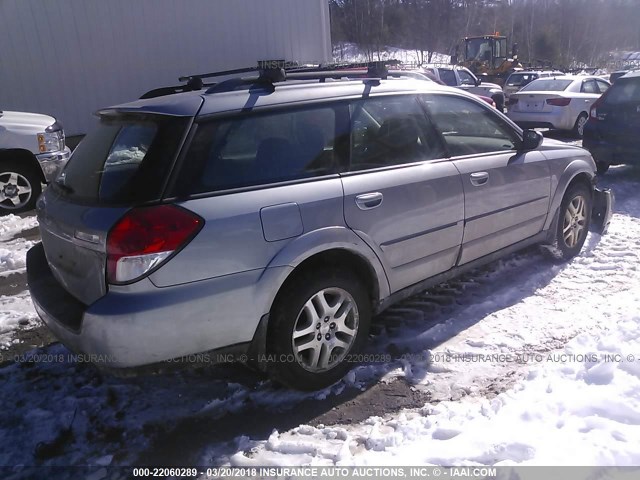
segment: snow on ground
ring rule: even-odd
[[[398,60],[404,63],[421,63],[421,58],[418,51],[389,46],[383,47],[379,52],[373,52],[372,57],[364,50],[356,44],[347,42],[333,46],[333,57],[335,62],[363,62],[385,60]],[[434,53],[432,59],[432,63],[440,63],[449,64],[450,60],[450,56],[438,53]],[[426,51],[423,56],[425,64],[428,57]]]
[[[22,238],[15,238],[23,232],[37,227],[37,220],[35,216],[22,217],[10,214],[0,218],[0,282],[5,282],[10,284],[15,281],[10,276],[25,272],[27,251],[35,242]],[[15,337],[17,332],[22,329],[35,327],[40,323],[31,302],[28,292],[23,292],[15,296],[0,296],[0,351],[16,341]]]
[[[244,446],[254,450],[248,459],[242,451],[231,457],[230,464],[242,466],[278,465],[513,465],[594,465],[631,466],[640,464],[640,355],[640,318],[637,314],[640,301],[629,291],[618,320],[595,332],[579,334],[560,351],[542,355],[543,361],[531,369],[515,387],[493,399],[474,398],[464,401],[448,401],[384,418],[374,417],[359,425],[324,427],[301,426],[283,434],[275,432],[257,447],[246,440]]]
[[[0,278],[5,277],[11,274],[16,273],[24,272],[26,267],[26,253],[35,243],[35,242],[21,238],[15,239],[0,243]]]
[[[0,278],[4,277],[13,273],[24,271],[26,259],[26,251],[33,246],[34,242],[20,238],[14,238],[24,231],[37,227],[37,220],[35,216],[21,217],[14,215],[7,215],[0,218]]]
[[[0,241],[4,242],[14,237],[20,233],[26,230],[37,227],[37,218],[33,216],[20,217],[15,215],[10,214],[0,218]]]
[[[19,330],[25,329],[34,328],[40,325],[40,321],[34,308],[30,297],[27,290],[17,295],[11,296],[0,296],[0,352],[19,340],[15,337]]]

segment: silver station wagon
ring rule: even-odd
[[[595,188],[595,164],[587,150],[544,139],[535,131],[523,130],[481,100],[465,92],[428,81],[408,78],[389,78],[380,66],[368,71],[285,70],[277,67],[203,86],[201,78],[192,78],[188,87],[153,93],[148,98],[99,111],[99,126],[80,143],[63,172],[36,202],[42,242],[28,251],[28,283],[39,316],[65,345],[111,370],[153,365],[203,352],[231,354],[266,371],[276,380],[297,389],[317,389],[335,383],[354,365],[346,360],[364,346],[372,316],[398,301],[473,268],[533,244],[546,244],[560,261],[579,254],[590,226],[604,232],[611,216],[612,194]]]

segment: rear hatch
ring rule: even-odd
[[[596,124],[601,137],[607,141],[624,147],[640,149],[640,76],[621,78],[607,91],[596,105]]]
[[[133,113],[112,110],[102,113],[98,127],[79,144],[61,175],[45,192],[38,204],[38,216],[43,244],[48,263],[58,282],[72,295],[87,306],[107,293],[106,270],[106,242],[109,231],[119,218],[133,206],[159,202],[161,198],[178,149],[189,123],[188,118],[144,113]]]

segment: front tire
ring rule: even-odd
[[[553,254],[558,260],[567,261],[579,254],[583,246],[587,236],[591,219],[592,203],[592,192],[588,187],[582,184],[578,184],[569,188],[564,197],[561,204],[556,232],[555,239],[552,249]]]
[[[22,164],[21,162],[10,161],[0,163],[0,215],[4,215],[12,213],[18,213],[34,209],[37,198],[41,193],[42,189],[40,176],[31,166]]]
[[[361,350],[367,338],[371,316],[371,301],[362,281],[352,273],[348,271],[325,268],[300,275],[286,285],[272,308],[267,349],[269,356],[268,372],[273,379],[295,389],[311,391],[327,387],[338,381],[354,366],[353,355]]]

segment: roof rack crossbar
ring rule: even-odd
[[[298,66],[293,62],[288,62],[284,60],[262,60],[257,62],[257,66],[208,73],[183,76],[179,77],[180,82],[188,81],[194,78],[198,78],[202,79],[207,78],[212,78],[224,76],[241,75],[239,74],[286,68],[295,68]]]

